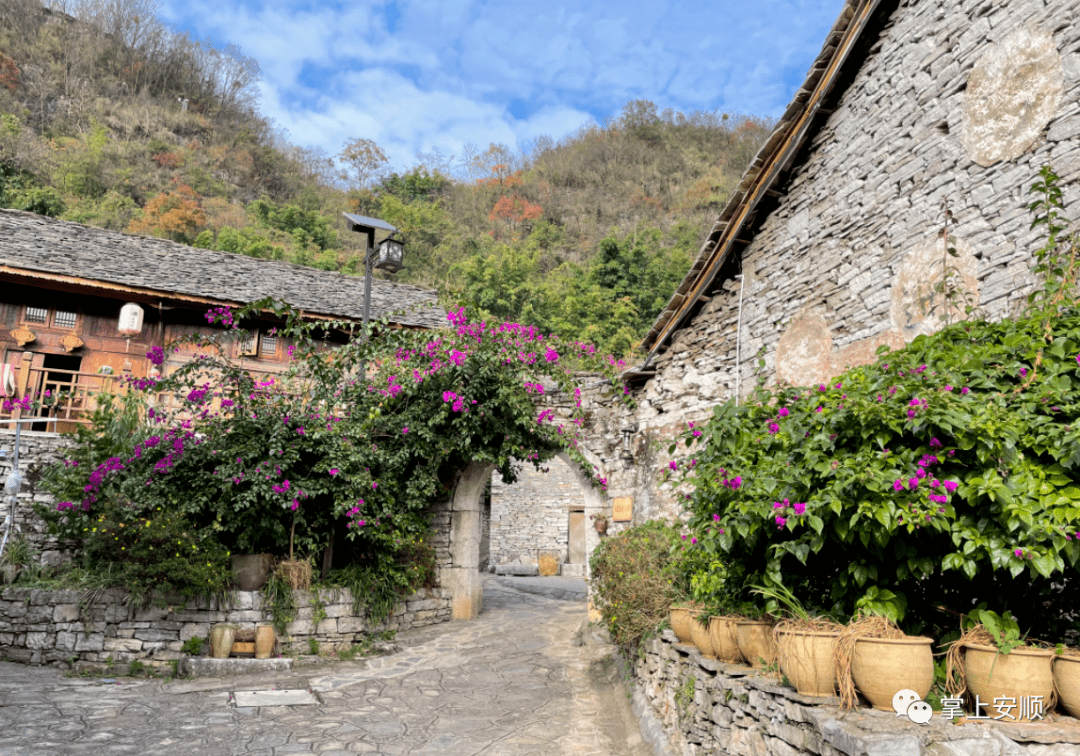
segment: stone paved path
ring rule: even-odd
[[[585,603],[515,590],[504,578],[486,577],[483,613],[473,622],[449,623],[399,635],[400,653],[363,662],[347,662],[243,678],[212,678],[170,681],[122,678],[110,685],[93,678],[65,678],[59,670],[0,662],[0,756],[67,756],[75,754],[138,754],[142,756],[279,756],[286,753],[337,756],[356,753],[421,756],[561,756],[649,756],[623,690],[614,675],[608,649],[594,645],[576,646],[571,642],[585,615]],[[236,708],[230,700],[231,691],[272,689],[312,689],[321,703],[316,706]]]

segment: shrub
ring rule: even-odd
[[[702,549],[745,566],[750,584],[769,579],[788,586],[810,608],[850,615],[861,605],[891,614],[914,630],[945,618],[934,608],[941,605],[962,614],[981,601],[1002,609],[1012,596],[1025,596],[1028,621],[1040,632],[1059,632],[1063,605],[1076,596],[1078,585],[1065,577],[1080,559],[1080,425],[1080,311],[1053,318],[1048,338],[1043,317],[997,323],[969,322],[957,324],[818,387],[759,390],[753,400],[737,407],[731,401],[717,408],[700,438],[692,435],[688,479],[696,487],[689,504]],[[731,599],[748,598],[740,584],[733,587]]]
[[[700,549],[741,571],[723,576],[713,600],[733,608],[749,598],[747,584],[785,585],[810,612],[849,616],[860,608],[896,619],[907,632],[920,632],[928,625],[949,625],[981,601],[1001,612],[1020,596],[1024,606],[1012,609],[1033,633],[1060,637],[1072,616],[1066,611],[1080,596],[1080,585],[1072,575],[1080,556],[1080,310],[1071,304],[1077,242],[1057,237],[1055,176],[1045,168],[1034,188],[1047,198],[1032,204],[1037,224],[1048,224],[1049,242],[1036,255],[1049,297],[1032,297],[1033,313],[1019,320],[960,322],[816,387],[760,389],[740,407],[731,400],[715,408],[709,424],[685,431],[689,460],[671,463],[694,489],[688,503]]]
[[[681,568],[680,559],[685,548],[677,527],[658,521],[649,521],[604,539],[591,558],[591,583],[595,604],[615,643],[631,653],[667,619],[671,604],[687,596],[686,570]]]

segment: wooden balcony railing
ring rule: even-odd
[[[106,394],[124,395],[129,389],[126,379],[128,374],[114,375],[32,366],[33,353],[25,353],[17,373],[15,398],[21,400],[28,397],[40,407],[35,416],[41,421],[23,429],[56,432],[72,432],[79,425],[89,425],[91,414],[97,405],[99,396]],[[190,418],[192,414],[184,397],[179,397],[170,392],[158,392],[152,395],[151,405],[180,419]],[[0,427],[14,428],[14,423],[4,421],[32,416],[18,407],[6,413],[0,404]],[[265,381],[272,377],[280,381],[278,374],[246,365],[244,369],[258,381]],[[209,405],[211,412],[222,412],[220,397],[210,397]],[[302,396],[303,392],[287,391],[286,394],[294,398]],[[269,388],[256,390],[269,392]]]

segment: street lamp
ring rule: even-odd
[[[362,343],[368,340],[368,325],[370,318],[370,308],[372,269],[377,268],[394,274],[404,268],[404,242],[392,236],[398,233],[398,229],[379,219],[347,213],[343,213],[350,225],[350,229],[367,235],[364,255],[365,265],[365,280]],[[376,248],[375,241],[376,229],[390,232],[390,236],[381,241]],[[362,362],[361,373],[367,376]]]

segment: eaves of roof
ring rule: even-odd
[[[750,224],[762,220],[754,216],[765,196],[779,196],[780,183],[789,176],[798,152],[823,122],[818,117],[826,97],[830,95],[840,76],[841,71],[882,0],[846,0],[845,5],[827,37],[821,52],[811,67],[804,82],[766,142],[754,158],[703,245],[697,259],[640,345],[649,353],[642,366],[630,369],[624,376],[648,375],[648,367],[657,354],[692,313],[694,305],[708,290],[737,245],[746,245]]]
[[[244,304],[270,297],[284,300],[308,317],[362,321],[364,278],[271,260],[263,260],[226,252],[198,249],[166,240],[129,235],[14,210],[0,209],[0,275],[51,282],[55,285],[94,289],[211,304]],[[374,279],[371,291],[371,318],[387,317],[397,325],[435,329],[445,325],[445,311],[437,306],[437,293],[426,288]]]

